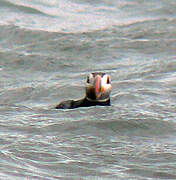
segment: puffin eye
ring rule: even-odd
[[[87,83],[90,83],[90,80],[88,75],[87,78]]]
[[[107,78],[107,84],[110,84],[110,79],[108,75]]]

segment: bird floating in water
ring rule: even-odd
[[[84,98],[77,100],[67,100],[62,102],[56,106],[56,109],[71,109],[81,107],[86,107],[99,105],[100,106],[110,106],[110,93],[112,88],[111,84],[111,80],[109,75],[105,73],[99,72],[100,73],[95,72],[97,73],[90,73],[87,77],[86,86],[85,88],[86,94]]]

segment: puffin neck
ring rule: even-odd
[[[93,100],[87,97],[86,98],[87,100],[91,102],[106,102],[111,99],[109,98],[111,97],[105,98],[107,99],[97,100],[98,99]]]

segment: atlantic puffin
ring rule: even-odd
[[[67,100],[62,102],[54,107],[57,109],[71,109],[81,107],[86,107],[99,105],[100,106],[110,106],[110,94],[112,87],[111,82],[110,75],[100,72],[93,72],[95,73],[90,73],[87,77],[85,91],[85,97],[81,99],[77,100]]]

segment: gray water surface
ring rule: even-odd
[[[62,1],[30,0],[0,0],[0,104],[0,179],[66,179],[70,180],[105,179],[140,180],[149,179],[176,179],[176,142],[175,138],[176,132],[176,3],[172,1],[135,0],[113,1],[103,0],[99,1],[83,0],[66,0]],[[55,110],[54,106],[63,100],[83,98],[85,81],[88,72],[102,71],[111,75],[113,88],[111,95],[112,107],[92,107],[69,110]]]

